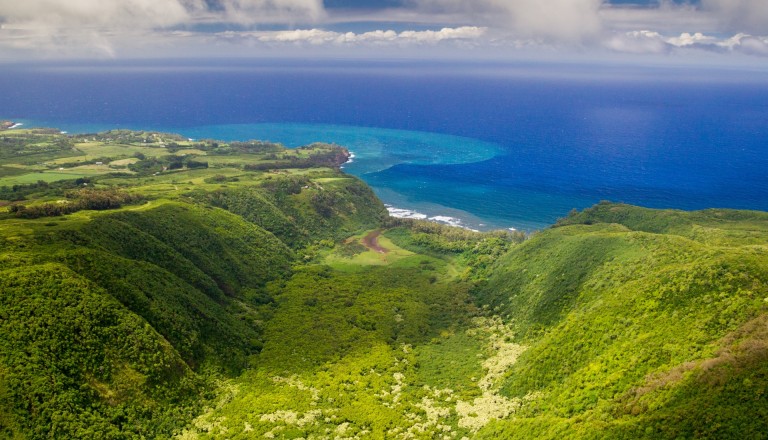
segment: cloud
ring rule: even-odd
[[[728,30],[735,31],[744,32],[765,33],[768,29],[768,3],[764,0],[701,0],[703,10],[714,13]]]
[[[717,38],[710,36],[706,36],[700,32],[697,32],[693,34],[685,32],[677,36],[666,39],[667,43],[677,47],[681,47],[699,45],[709,45],[717,43]]]
[[[134,34],[142,30],[169,27],[190,20],[189,10],[176,0],[127,0],[115,1],[93,0],[70,0],[66,1],[50,0],[0,0],[0,15],[2,23],[0,30],[0,40],[4,46],[16,51],[29,51],[33,54],[49,53],[58,56],[101,56],[112,57],[116,56],[113,40],[115,35]]]
[[[615,52],[637,54],[657,54],[669,52],[669,46],[658,32],[652,31],[632,31],[621,34],[616,34],[606,38],[603,42],[603,46]]]
[[[96,54],[111,57],[118,55],[118,47],[131,40],[147,41],[146,35],[152,34],[159,39],[154,44],[162,44],[161,38],[164,34],[158,30],[204,23],[233,23],[249,25],[259,23],[301,23],[312,22],[322,17],[324,12],[321,0],[65,0],[0,0],[0,45],[15,51],[31,50],[36,53],[63,56],[74,54],[90,56]]]
[[[719,43],[720,46],[727,48],[732,51],[752,55],[757,55],[768,56],[768,37],[759,37],[741,33]]]
[[[680,4],[665,1],[646,7],[613,5],[599,0],[404,0],[407,6],[378,10],[325,10],[320,0],[0,0],[0,57],[9,60],[36,57],[65,57],[240,56],[357,56],[428,57],[509,59],[510,55],[557,58],[625,54],[685,57],[717,53],[768,57],[768,9],[761,5],[768,0],[702,0],[700,5],[692,3]],[[258,30],[261,24],[270,24],[273,31]],[[358,30],[363,23],[368,23],[368,30]],[[454,49],[471,48],[471,53]],[[353,32],[338,31],[346,28],[357,30]],[[412,30],[417,22],[420,30]]]
[[[426,30],[428,31],[404,31],[399,34],[400,39],[409,40],[414,42],[427,43],[431,44],[443,41],[470,40],[475,40],[484,36],[487,32],[487,28],[474,26],[465,26],[457,28],[443,28],[438,31]]]
[[[94,0],[70,0],[66,1],[54,0],[0,0],[0,17],[8,24],[58,28],[64,28],[81,26],[90,28],[108,26],[114,28],[130,28],[135,26],[150,27],[162,27],[175,25],[189,18],[188,12],[184,6],[176,0],[126,0],[116,1]]]
[[[670,33],[687,31],[702,32],[716,32],[722,28],[720,21],[715,14],[703,11],[699,7],[689,4],[675,4],[668,2],[664,2],[657,6],[647,7],[612,5],[602,5],[600,12],[605,30],[621,32],[650,30],[662,33]]]
[[[768,33],[768,5],[765,0],[701,0],[700,4],[678,4],[663,0],[657,7],[638,7],[604,6],[601,12],[610,35],[601,42],[604,47],[616,52],[644,54],[669,54],[682,55],[706,52],[726,54],[730,53],[763,56],[768,55],[768,37],[758,35]],[[722,35],[732,33],[730,37]]]
[[[32,29],[28,27],[18,28],[11,25],[2,24],[0,28],[0,59],[5,58],[15,59],[34,58],[41,56],[52,55],[58,58],[71,57],[80,57],[113,58],[117,55],[110,38],[100,33],[87,29],[82,29],[75,32],[63,32],[41,27]]]
[[[145,29],[164,28],[182,24],[190,24],[200,21],[209,21],[235,23],[243,23],[282,22],[286,23],[311,22],[320,18],[324,15],[322,0],[118,0],[0,0],[0,21],[13,25],[19,25],[58,28],[71,28],[80,27],[113,29]]]
[[[615,35],[603,41],[603,46],[616,52],[642,54],[683,53],[687,51],[701,51],[721,53],[734,53],[750,55],[768,55],[768,37],[761,37],[740,33],[730,37],[718,37],[701,33],[689,33],[685,32],[678,35],[666,36],[654,31],[633,31]]]
[[[187,6],[198,20],[217,22],[225,22],[249,25],[261,23],[302,23],[315,22],[326,16],[322,0],[184,0]]]
[[[458,0],[410,0],[415,6],[426,13],[459,14],[476,23],[506,29],[519,36],[558,41],[578,42],[592,37],[600,32],[602,25],[599,11],[603,0],[478,0],[471,1]]]
[[[444,42],[464,42],[479,41],[485,34],[488,29],[472,26],[467,26],[456,28],[446,28],[436,31],[407,31],[397,32],[393,30],[377,30],[361,33],[348,32],[344,33],[317,29],[264,32],[225,32],[218,35],[222,38],[228,40],[245,38],[263,43],[275,43],[282,44],[307,45],[363,46],[368,45],[435,45]]]

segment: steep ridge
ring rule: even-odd
[[[531,346],[506,373],[502,392],[509,397],[534,397],[509,421],[497,422],[481,432],[480,437],[495,438],[762,438],[768,430],[764,401],[768,382],[768,344],[766,326],[768,315],[768,226],[766,213],[714,210],[699,212],[660,211],[604,203],[560,221],[558,228],[543,231],[499,260],[486,284],[476,291],[478,300],[505,315],[514,330],[516,340]]]
[[[266,283],[290,276],[296,253],[269,231],[230,212],[207,205],[156,199],[140,207],[108,212],[83,211],[63,217],[35,220],[6,220],[0,264],[0,292],[3,321],[0,360],[0,431],[4,436],[26,438],[121,438],[169,436],[183,425],[211,394],[216,376],[238,374],[264,346],[264,323],[273,314],[274,302]],[[377,225],[383,208],[380,203],[360,209],[358,213],[331,213],[324,218],[344,231],[354,230],[362,224]],[[364,206],[348,188],[358,184],[329,186],[339,200]],[[303,215],[311,217],[323,215],[308,207]],[[326,236],[338,234],[340,230],[328,230]]]
[[[7,313],[3,334],[5,342],[30,340],[28,346],[7,346],[3,353],[13,370],[3,375],[9,405],[25,426],[60,436],[98,435],[101,426],[114,417],[127,419],[134,427],[119,426],[119,432],[152,435],[168,430],[163,418],[173,418],[175,403],[191,402],[203,381],[192,373],[207,366],[224,371],[239,371],[247,362],[247,357],[261,348],[261,330],[242,318],[258,312],[244,303],[249,290],[262,289],[266,281],[288,274],[292,252],[271,234],[231,214],[168,202],[142,211],[111,214],[60,229],[46,225],[28,237],[10,237],[24,253],[4,253],[2,291]],[[50,380],[62,387],[58,392],[39,380],[47,375],[35,366],[35,359],[45,360]],[[68,400],[40,399],[41,409],[24,401],[41,393],[55,393],[57,398],[69,396]],[[79,408],[93,407],[92,421],[65,410],[72,405]],[[32,321],[53,324],[41,334],[33,332]],[[134,414],[119,416],[120,408],[128,408]],[[69,329],[69,325],[82,325],[82,329]],[[65,414],[73,420],[59,420]]]

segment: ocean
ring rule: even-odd
[[[317,141],[346,145],[356,156],[344,169],[366,181],[397,215],[431,218],[475,229],[511,228],[528,231],[547,227],[574,208],[583,209],[605,199],[650,207],[693,210],[711,207],[768,210],[768,75],[764,72],[701,71],[690,68],[657,68],[496,64],[486,65],[404,62],[206,62],[73,65],[42,64],[5,66],[0,72],[0,117],[33,126],[52,126],[68,132],[92,132],[116,127],[176,132],[188,137],[228,140],[265,139],[293,147]]]

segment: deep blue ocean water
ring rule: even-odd
[[[113,128],[134,128],[177,132],[191,138],[266,139],[296,146],[316,141],[335,142],[349,147],[357,157],[345,169],[367,181],[386,203],[426,214],[457,217],[468,227],[534,229],[546,227],[573,208],[584,208],[604,199],[652,207],[692,210],[713,207],[768,210],[768,77],[765,73],[725,72],[692,75],[686,70],[600,72],[597,68],[559,74],[555,65],[510,69],[454,69],[448,65],[311,65],[288,64],[276,65],[243,63],[229,66],[124,66],[113,64],[82,68],[74,66],[10,66],[0,71],[0,118],[55,127],[74,133]]]

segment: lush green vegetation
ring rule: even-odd
[[[88,189],[70,192],[65,195],[66,199],[55,202],[29,205],[17,204],[11,205],[7,211],[19,218],[33,219],[43,217],[54,217],[69,214],[83,210],[101,210],[116,209],[125,204],[135,204],[144,200],[140,194],[133,194],[111,189],[94,190]]]
[[[692,213],[650,210],[628,206],[603,203],[560,222],[560,227],[542,232],[497,261],[493,276],[475,292],[479,301],[509,319],[517,341],[530,347],[506,373],[502,392],[509,397],[535,396],[530,405],[523,406],[513,420],[494,423],[481,432],[481,436],[518,438],[572,436],[606,438],[763,438],[768,430],[765,400],[768,372],[765,318],[768,310],[768,217],[765,213],[712,210]]]
[[[456,438],[766,438],[768,420],[768,213],[740,211],[659,211],[608,203],[568,215],[552,228],[530,236],[508,232],[479,233],[418,221],[391,219],[367,185],[337,169],[348,153],[338,146],[313,145],[291,151],[273,143],[194,141],[163,133],[124,131],[66,137],[55,130],[4,130],[0,139],[0,438]]]
[[[99,166],[131,157],[133,165],[155,161],[166,165],[152,172],[106,173],[95,178],[25,184],[2,188],[0,251],[2,329],[0,407],[0,428],[3,437],[108,438],[169,437],[180,430],[215,392],[219,378],[238,376],[265,346],[266,323],[275,315],[276,301],[270,282],[290,279],[299,252],[317,236],[337,237],[379,224],[385,211],[366,186],[332,167],[307,170],[250,171],[238,166],[197,167],[206,160],[184,158],[178,166],[165,166],[181,156],[167,154],[167,145],[185,143],[179,136],[121,131],[70,137],[51,130],[3,132],[9,148],[2,149],[3,166],[14,170],[14,178],[64,167],[77,168],[78,148],[99,156]],[[235,145],[239,154],[252,153],[248,163],[276,163],[258,154],[300,155],[302,163],[314,158],[329,166],[329,154],[344,158],[341,148],[317,145],[296,152],[277,146],[261,149]],[[51,164],[26,165],[20,161],[43,152]],[[212,142],[194,146],[201,156],[215,148]],[[264,206],[250,207],[250,198],[266,201]]]

